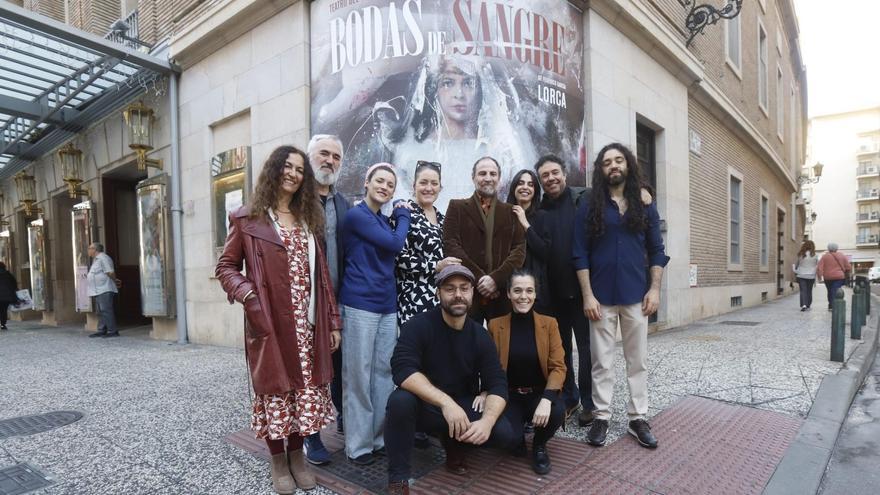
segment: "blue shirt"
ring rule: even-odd
[[[344,305],[378,314],[397,314],[397,302],[395,276],[395,259],[404,246],[410,223],[410,211],[405,208],[395,208],[392,213],[397,227],[393,229],[387,216],[371,211],[364,201],[347,212],[343,221],[341,242],[344,248],[344,268],[339,300]]]
[[[649,223],[647,230],[633,233],[626,225],[616,203],[607,196],[604,215],[605,232],[600,238],[592,238],[586,225],[590,201],[583,201],[575,215],[572,254],[575,270],[590,269],[590,282],[594,296],[603,305],[627,305],[641,302],[648,289],[647,271],[649,266],[665,267],[669,260],[664,251],[664,246],[660,230],[659,214],[654,201],[644,209]]]

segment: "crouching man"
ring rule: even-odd
[[[389,494],[409,494],[410,462],[414,436],[416,430],[439,435],[446,451],[446,469],[461,476],[467,473],[463,452],[465,445],[486,445],[506,449],[514,447],[518,441],[510,424],[502,415],[508,396],[506,376],[500,364],[494,344],[486,330],[467,316],[472,303],[475,281],[473,273],[463,265],[454,265],[444,268],[435,278],[440,307],[413,317],[401,329],[400,336],[391,360],[393,379],[398,388],[389,397],[386,414],[385,442],[389,468]],[[482,389],[488,393],[482,414],[473,410],[472,402]]]

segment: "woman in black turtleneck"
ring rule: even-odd
[[[525,443],[523,429],[525,421],[531,420],[535,427],[533,443],[532,468],[538,475],[550,472],[550,460],[546,450],[546,445],[564,421],[564,407],[559,395],[566,373],[564,354],[556,320],[533,311],[537,290],[534,274],[522,268],[512,273],[508,286],[508,295],[514,311],[510,314],[489,321],[488,329],[496,345],[502,367],[506,370],[509,390],[509,398],[504,414],[524,441],[516,453],[524,455]],[[482,406],[481,396],[475,400],[474,407],[479,410]]]

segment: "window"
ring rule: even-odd
[[[790,211],[792,211],[791,220],[791,240],[794,241],[796,240],[797,216],[795,213],[796,209],[796,193],[791,193],[790,206]]]
[[[799,138],[798,133],[800,128],[799,121],[800,108],[797,104],[796,94],[796,90],[793,80],[792,82],[790,97],[790,105],[789,118],[791,119],[790,128],[790,137],[789,142],[791,158],[792,162],[801,165],[797,145]]]
[[[729,245],[728,270],[735,271],[742,270],[742,238],[743,234],[742,217],[742,175],[730,168],[729,183]]]
[[[730,298],[730,306],[733,307],[737,307],[742,306],[742,296],[735,296]]]
[[[767,192],[761,191],[760,214],[761,227],[760,234],[760,267],[762,271],[768,270],[769,246],[769,199],[766,193]]]
[[[781,68],[777,67],[776,103],[777,105],[777,135],[780,141],[783,141],[784,129],[784,101],[783,78],[783,74]]]
[[[729,19],[725,24],[726,28],[725,37],[725,44],[726,62],[732,69],[737,76],[741,78],[741,25],[740,16]]]
[[[768,82],[768,45],[767,34],[763,25],[758,21],[758,81],[759,105],[766,115],[768,112],[768,103],[769,93]]]

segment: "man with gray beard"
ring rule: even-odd
[[[348,200],[335,189],[343,156],[343,148],[341,140],[337,136],[320,134],[312,137],[307,148],[310,165],[314,171],[317,187],[325,214],[325,227],[324,238],[326,258],[335,295],[338,301],[340,282],[342,278],[344,256],[342,251],[343,245],[339,240],[345,215],[351,206]],[[338,350],[332,354],[334,376],[331,385],[331,397],[337,412],[337,431],[343,433],[341,369],[342,365],[342,353]],[[317,465],[330,463],[330,455],[323,444],[319,432],[305,438],[304,444],[308,462]]]

